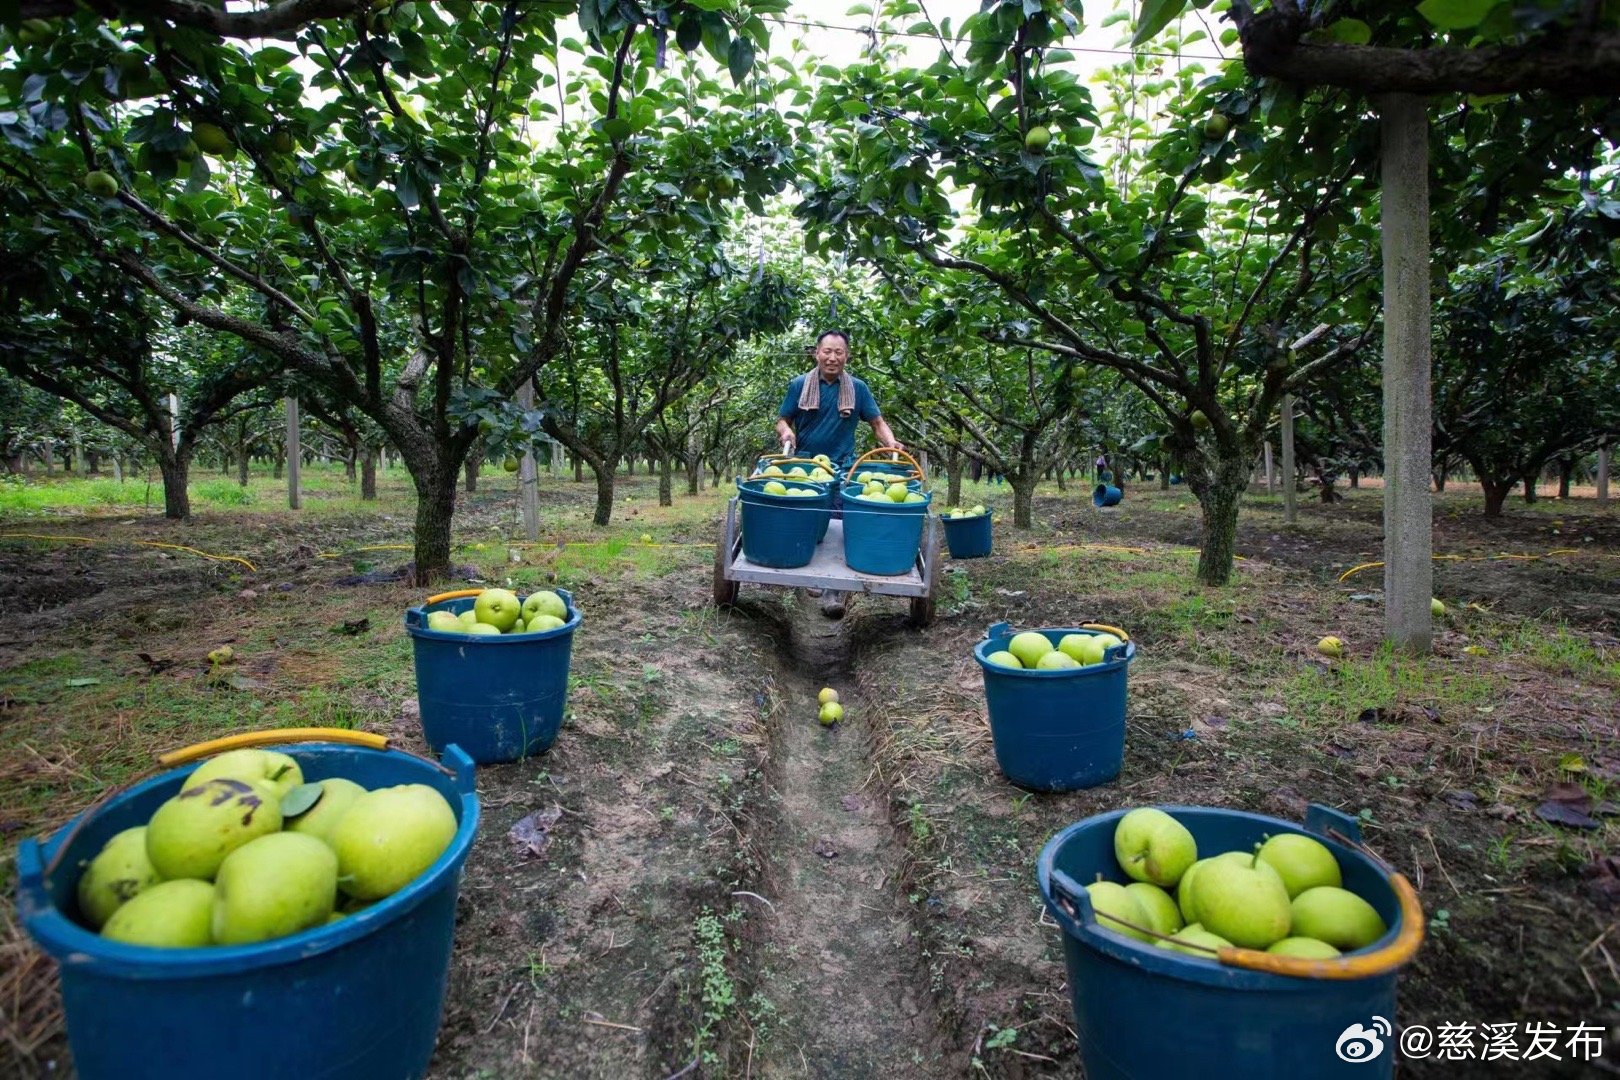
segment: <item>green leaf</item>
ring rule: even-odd
[[[1186,0],[1144,0],[1136,32],[1133,36],[1131,44],[1138,47],[1150,40],[1181,13],[1186,5]]]
[[[1500,0],[1424,0],[1417,7],[1418,12],[1433,25],[1441,29],[1454,30],[1464,30],[1479,26]]]
[[[1321,32],[1321,39],[1344,44],[1364,45],[1370,43],[1371,31],[1367,23],[1359,19],[1345,18],[1336,21],[1324,27]]]
[[[315,806],[324,793],[324,784],[320,782],[300,784],[292,789],[281,799],[281,808],[284,818],[291,818],[304,814]]]
[[[727,57],[727,65],[734,82],[740,85],[746,77],[754,64],[755,54],[753,45],[746,37],[736,37],[731,41]]]

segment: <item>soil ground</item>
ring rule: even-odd
[[[1431,658],[1402,658],[1381,649],[1380,568],[1379,495],[1370,486],[1331,506],[1305,499],[1291,527],[1276,496],[1252,494],[1241,517],[1234,582],[1216,590],[1192,582],[1197,506],[1180,489],[1132,488],[1118,509],[1094,511],[1081,491],[1042,487],[1031,531],[999,525],[992,558],[948,564],[933,627],[909,629],[904,600],[862,597],[838,623],[792,593],[744,586],[736,609],[713,608],[708,574],[721,497],[710,489],[657,508],[655,478],[621,475],[613,525],[588,525],[595,490],[557,477],[542,481],[543,542],[515,544],[512,484],[499,476],[458,508],[456,561],[481,581],[570,587],[581,609],[564,731],[546,756],[479,771],[484,823],[467,868],[434,1077],[1081,1076],[1058,931],[1043,914],[1033,869],[1043,843],[1063,826],[1093,813],[1144,803],[1198,803],[1299,818],[1310,801],[1355,815],[1370,843],[1420,887],[1431,929],[1401,984],[1400,1024],[1589,1023],[1605,1032],[1602,1061],[1409,1063],[1411,1076],[1587,1076],[1612,1064],[1620,988],[1615,794],[1620,772],[1620,515],[1584,499],[1511,502],[1502,520],[1483,520],[1477,493],[1452,489],[1436,499],[1435,552],[1437,592],[1449,605]],[[54,830],[101,792],[149,770],[154,752],[232,731],[309,724],[367,728],[421,751],[409,646],[399,614],[422,594],[381,578],[406,559],[411,509],[402,474],[384,474],[381,502],[366,505],[317,468],[305,511],[285,511],[269,478],[255,481],[242,506],[202,502],[192,523],[170,524],[141,507],[48,507],[0,516],[0,667],[0,831],[8,890],[18,840]],[[1029,794],[997,771],[972,643],[1003,619],[1019,627],[1116,623],[1134,636],[1124,773],[1115,782],[1074,794]],[[0,921],[0,1076],[72,1075],[52,973],[4,906]],[[815,693],[838,688],[849,715],[832,729],[816,724]],[[520,849],[507,832],[529,814],[542,814],[543,850]],[[966,496],[1010,515],[1010,490],[973,485]],[[1591,814],[1587,829],[1545,820],[1555,800]],[[231,672],[211,671],[206,651],[228,641],[240,656]],[[1330,664],[1313,647],[1328,632],[1346,640],[1348,656]]]

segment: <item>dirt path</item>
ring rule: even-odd
[[[755,952],[755,984],[777,1007],[779,1031],[753,1054],[752,1070],[762,1077],[938,1076],[941,1046],[927,980],[897,883],[903,853],[889,819],[887,787],[867,782],[871,771],[868,733],[849,676],[849,649],[842,624],[822,617],[813,601],[796,604],[788,628],[782,678],[770,723],[771,861],[761,873],[775,911]],[[851,718],[831,729],[818,724],[816,694],[824,684],[840,690]]]

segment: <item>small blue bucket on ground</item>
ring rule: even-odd
[[[988,513],[958,518],[941,517],[949,553],[953,559],[965,559],[989,556],[992,550],[992,516]]]
[[[405,626],[412,640],[420,716],[426,742],[438,753],[451,743],[457,744],[478,764],[509,762],[548,751],[558,735],[565,709],[573,636],[582,619],[568,590],[554,589],[567,605],[567,618],[561,627],[537,633],[481,636],[431,630],[426,626],[428,614],[439,609],[458,614],[473,607],[478,590],[452,594],[406,611]]]
[[[1015,633],[1006,623],[995,623],[973,650],[982,669],[990,725],[997,762],[1009,782],[1038,791],[1071,791],[1095,786],[1117,777],[1123,762],[1128,664],[1135,654],[1135,644],[1128,641],[1109,650],[1102,664],[1055,670],[1012,669],[988,662],[989,655],[1005,650]],[[1091,627],[1037,629],[1055,648],[1068,634],[1094,634],[1108,631]]]
[[[861,485],[851,484],[843,489],[843,517],[845,562],[848,567],[860,573],[889,576],[907,574],[915,566],[932,496],[926,492],[918,502],[894,502],[887,499],[861,499]]]
[[[1369,901],[1390,931],[1374,945],[1334,960],[1312,961],[1259,954],[1266,971],[1177,953],[1103,929],[1097,924],[1085,885],[1098,879],[1128,883],[1115,858],[1113,834],[1124,809],[1088,818],[1064,829],[1047,843],[1038,860],[1038,882],[1047,910],[1062,929],[1070,992],[1082,1062],[1088,1080],[1182,1080],[1218,1068],[1244,1080],[1297,1080],[1301,1078],[1388,1078],[1393,1076],[1398,1040],[1395,1036],[1397,973],[1421,945],[1424,917],[1410,884],[1362,852],[1357,821],[1327,807],[1311,805],[1303,827],[1280,819],[1225,809],[1171,806],[1161,807],[1191,831],[1201,856],[1251,849],[1269,835],[1305,832],[1329,846],[1341,866],[1345,888]],[[1167,1039],[1166,1018],[1175,1018],[1173,1036]]]
[[[749,562],[766,567],[787,569],[805,566],[811,561],[817,545],[825,534],[831,514],[832,498],[830,484],[772,477],[737,481],[743,552]],[[764,485],[773,480],[781,482],[786,489],[812,490],[814,497],[777,495],[764,492]]]
[[[444,766],[402,751],[313,742],[279,747],[298,761],[307,781],[343,776],[369,789],[405,784],[426,784],[446,796],[460,823],[449,847],[430,868],[399,892],[328,925],[254,945],[162,949],[110,941],[78,923],[76,885],[84,866],[114,834],[145,822],[195,768],[194,763],[145,781],[69,823],[43,843],[26,838],[18,850],[18,910],[29,935],[59,963],[63,1002],[75,1070],[80,1080],[122,1080],[134,1076],[207,1077],[224,1073],[242,1080],[365,1080],[424,1076],[437,1038],[448,974],[460,874],[480,821],[473,762],[455,746],[445,748]],[[359,734],[338,730],[332,739]]]
[[[1118,488],[1105,483],[1097,484],[1093,492],[1092,499],[1093,506],[1098,508],[1115,506],[1122,500],[1122,491]]]

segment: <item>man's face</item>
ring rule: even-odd
[[[838,336],[829,336],[822,339],[816,350],[816,360],[822,378],[826,380],[836,379],[843,373],[848,357],[848,347],[846,341]]]

